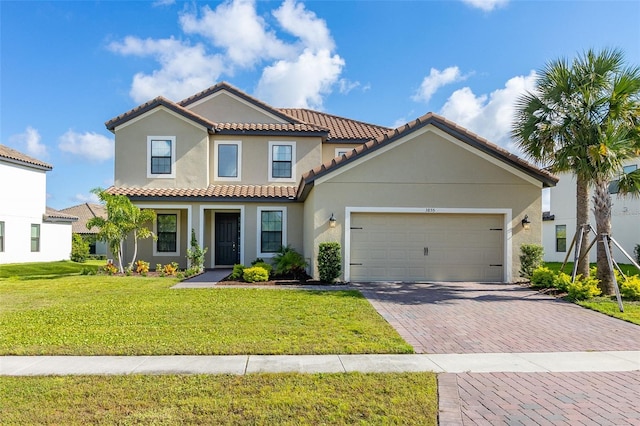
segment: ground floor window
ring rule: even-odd
[[[276,253],[281,247],[286,245],[286,208],[273,208],[265,207],[258,209],[258,217],[259,237],[258,242],[261,256]]]
[[[177,234],[178,228],[177,219],[177,214],[157,214],[157,235],[156,250],[160,253],[173,253],[177,252]]]
[[[38,224],[32,224],[31,227],[31,252],[39,252],[40,250],[40,225]]]
[[[556,225],[556,252],[566,252],[566,225]]]

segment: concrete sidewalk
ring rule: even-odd
[[[270,372],[330,373],[343,372],[418,372],[457,373],[544,372],[585,372],[640,371],[640,351],[612,351],[608,352],[512,353],[462,354],[360,355],[290,355],[170,356],[0,356],[0,375],[8,376],[59,375],[109,375],[132,374],[243,374]]]

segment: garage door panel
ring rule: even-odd
[[[503,277],[503,261],[504,257],[503,236],[503,215],[441,214],[353,213],[351,217],[351,280],[356,281],[378,281],[382,280],[405,281],[435,280],[440,281],[501,281]]]

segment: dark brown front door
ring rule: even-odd
[[[239,263],[239,213],[215,213],[215,266],[232,265]]]

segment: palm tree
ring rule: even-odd
[[[517,102],[512,134],[519,147],[526,155],[539,164],[549,167],[552,172],[572,172],[576,178],[576,215],[578,227],[588,223],[589,207],[589,188],[594,187],[594,212],[598,236],[611,233],[611,199],[608,189],[609,181],[621,173],[623,160],[640,155],[640,67],[625,67],[623,52],[606,49],[600,52],[588,51],[574,59],[571,64],[563,59],[550,62],[540,73],[535,92],[523,95]],[[598,276],[601,288],[605,294],[613,294],[610,268],[607,262],[603,244],[598,243]],[[640,194],[640,176],[632,173],[622,178],[621,193]],[[588,243],[588,233],[584,234],[578,272],[584,276],[588,275],[588,257],[584,256]]]

